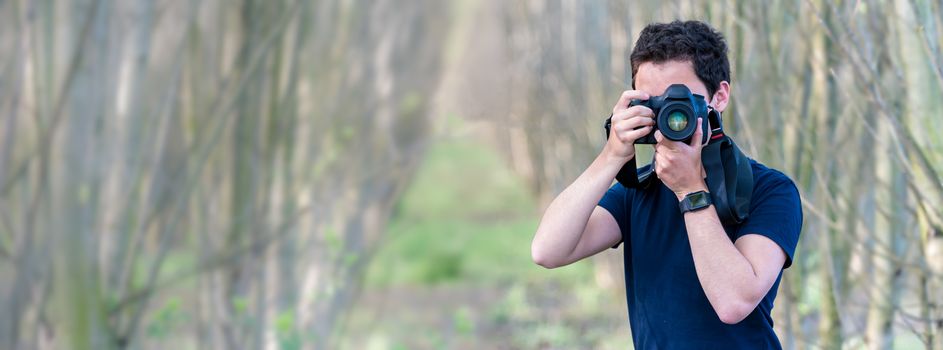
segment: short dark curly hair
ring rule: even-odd
[[[722,34],[705,23],[698,21],[676,21],[669,23],[656,23],[650,24],[643,29],[630,56],[632,69],[633,89],[635,78],[639,67],[643,62],[661,63],[678,60],[691,62],[697,76],[707,87],[710,97],[717,91],[722,81],[730,81],[730,64],[727,56],[728,48],[725,40]]]

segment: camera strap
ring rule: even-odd
[[[709,143],[702,150],[702,163],[707,174],[707,185],[719,217],[724,224],[739,224],[744,222],[749,214],[754,182],[750,160],[742,152],[732,139],[724,133],[720,113],[712,109],[708,113],[709,124],[713,127]]]
[[[654,173],[654,159],[648,164],[640,168],[636,169],[636,165],[635,156],[622,167],[616,176],[616,180],[624,186],[628,188],[647,188],[656,176],[652,176]]]
[[[702,160],[707,176],[707,185],[719,217],[724,224],[739,224],[745,221],[749,215],[750,205],[753,189],[753,176],[750,161],[730,138],[724,135],[715,139],[702,149]]]

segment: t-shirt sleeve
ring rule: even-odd
[[[751,201],[751,208],[749,217],[737,232],[736,239],[748,234],[757,234],[767,237],[779,245],[787,255],[787,259],[783,267],[785,269],[791,266],[794,254],[798,241],[803,221],[799,193],[793,182],[783,174],[778,173],[773,178],[754,189],[754,195]]]
[[[627,202],[628,192],[626,188],[620,184],[616,183],[607,191],[597,205],[608,211],[613,217],[619,226],[623,239],[611,248],[616,249],[623,241],[625,236],[625,232],[629,229],[628,204]]]

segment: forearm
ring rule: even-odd
[[[737,323],[752,311],[762,296],[758,294],[759,277],[748,259],[741,253],[725,233],[714,206],[697,211],[685,213],[684,217],[697,275],[701,285],[708,299],[720,318],[727,323]]]
[[[579,243],[582,234],[595,207],[610,186],[613,180],[625,161],[608,155],[607,152],[602,152],[586,170],[570,185],[555,198],[547,208],[540,222],[532,244],[532,254],[535,261],[544,266],[557,266],[566,264],[568,259]]]

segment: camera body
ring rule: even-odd
[[[634,144],[655,144],[654,130],[660,130],[663,136],[670,140],[688,143],[695,133],[697,125],[697,119],[702,117],[702,145],[707,143],[709,125],[708,114],[708,107],[703,96],[698,94],[693,94],[684,84],[673,84],[661,95],[652,97],[647,100],[631,100],[629,107],[639,105],[651,108],[655,116],[655,126],[652,132],[636,140]]]
[[[696,131],[697,118],[702,118],[702,142],[701,159],[706,175],[706,183],[719,218],[724,225],[742,223],[748,218],[754,183],[751,163],[749,159],[723,130],[720,112],[709,108],[703,96],[693,93],[683,84],[674,84],[669,87],[664,94],[645,100],[632,100],[628,106],[642,105],[654,110],[656,130],[660,130],[666,138],[676,141],[689,142]],[[636,168],[636,157],[630,157],[614,177],[623,187],[635,189],[649,189],[658,179],[654,167],[655,160],[640,168]],[[653,132],[635,141],[636,144],[656,144]],[[611,114],[604,124],[607,139],[611,136]],[[708,131],[711,127],[713,134],[711,138],[712,143],[708,143]]]

